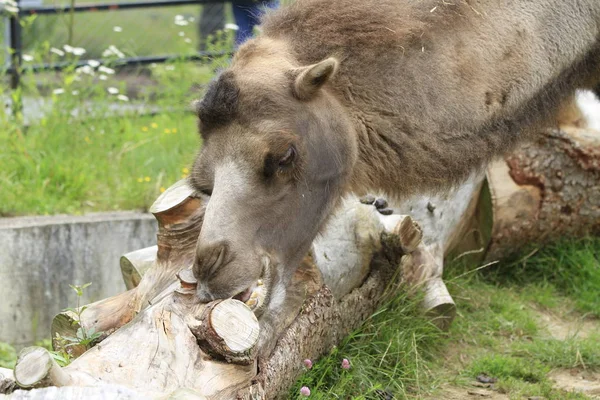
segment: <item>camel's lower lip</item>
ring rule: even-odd
[[[252,294],[252,289],[251,287],[247,288],[247,289],[235,296],[233,298],[245,303],[249,300]]]

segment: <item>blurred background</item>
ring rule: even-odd
[[[0,197],[0,216],[38,215],[136,209],[144,211],[165,188],[188,173],[193,156],[201,144],[197,135],[195,117],[189,107],[191,101],[201,96],[204,88],[218,70],[226,66],[235,47],[251,36],[259,14],[268,6],[277,6],[277,1],[244,0],[222,1],[188,0],[121,1],[61,0],[0,0],[0,39],[4,44],[0,57],[0,122],[4,128],[0,133],[1,150],[0,186],[4,189]]]

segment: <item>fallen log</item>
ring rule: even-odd
[[[487,214],[493,216],[482,223],[480,229],[488,233],[489,239],[486,255],[486,260],[496,260],[511,254],[529,243],[541,243],[568,236],[577,237],[600,233],[600,132],[587,129],[579,129],[564,126],[561,130],[550,130],[541,134],[536,142],[525,145],[507,157],[505,162],[497,163],[489,167],[487,172],[489,195],[482,197],[481,208],[486,210]]]
[[[100,343],[63,368],[48,360],[48,354],[45,349],[31,348],[21,355],[16,370],[20,387],[57,386],[100,386],[107,384],[127,387],[148,398],[156,398],[184,390],[206,399],[223,399],[244,396],[243,391],[252,386],[252,381],[261,382],[262,397],[269,398],[284,390],[297,372],[296,366],[291,368],[289,376],[259,380],[255,355],[263,350],[261,377],[267,377],[277,364],[277,351],[272,358],[267,356],[287,326],[293,322],[290,332],[303,323],[310,323],[321,338],[318,344],[298,340],[298,336],[292,335],[303,356],[315,358],[355,328],[386,299],[385,291],[395,277],[400,278],[398,266],[402,256],[409,252],[416,256],[402,260],[402,269],[414,284],[422,284],[427,288],[431,277],[441,280],[441,269],[437,268],[435,273],[427,273],[429,260],[422,258],[430,252],[421,242],[422,232],[409,216],[401,215],[381,215],[374,206],[362,204],[356,197],[346,199],[338,214],[333,217],[328,229],[315,244],[298,271],[285,298],[281,322],[274,330],[260,333],[268,336],[267,350],[255,348],[261,326],[248,307],[236,300],[199,305],[194,294],[195,279],[189,270],[195,243],[188,237],[197,233],[189,219],[197,219],[202,205],[192,193],[183,191],[181,182],[164,194],[171,198],[174,192],[188,194],[168,209],[186,210],[186,218],[169,217],[167,223],[160,222],[158,251],[154,263],[143,275],[138,286],[117,297],[93,304],[83,313],[79,326],[107,329]],[[78,328],[64,314],[57,316],[55,333],[70,335]],[[112,313],[109,318],[98,317],[101,310]],[[170,238],[169,246],[161,245],[161,238]],[[316,321],[313,311],[326,318]],[[322,285],[323,281],[334,289],[334,293]],[[232,315],[239,315],[232,326]],[[347,275],[341,280],[339,274],[345,271]],[[188,245],[175,247],[179,241]],[[353,313],[342,312],[350,307]]]

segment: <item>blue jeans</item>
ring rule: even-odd
[[[245,0],[232,0],[232,8],[236,24],[239,28],[236,32],[235,43],[237,48],[246,40],[251,37],[255,26],[259,23],[259,19],[265,8],[276,8],[279,4],[279,0],[263,0],[259,1]]]

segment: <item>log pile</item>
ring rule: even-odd
[[[160,225],[156,246],[124,255],[120,264],[128,292],[88,305],[79,322],[71,311],[55,316],[51,335],[73,336],[78,327],[104,332],[91,350],[74,347],[69,350],[76,358],[68,367],[60,368],[44,348],[23,349],[14,372],[0,369],[0,392],[11,392],[16,386],[34,391],[16,390],[9,398],[69,399],[118,398],[258,399],[285,398],[288,389],[302,371],[302,360],[319,358],[369,317],[383,302],[399,290],[424,290],[423,308],[443,330],[455,318],[455,305],[442,280],[444,256],[453,251],[474,251],[490,261],[504,256],[530,241],[542,241],[564,235],[581,235],[600,231],[600,134],[583,128],[566,127],[541,134],[539,139],[489,167],[485,174],[473,175],[467,182],[444,195],[412,198],[393,205],[393,215],[381,215],[375,207],[348,196],[295,274],[285,298],[281,321],[274,331],[263,330],[261,322],[244,303],[231,299],[200,305],[194,295],[197,282],[190,271],[206,199],[194,193],[184,181],[178,182],[157,199],[151,210]]]

